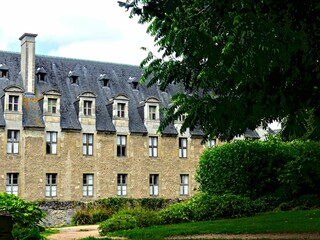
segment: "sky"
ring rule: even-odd
[[[36,55],[43,55],[101,61],[103,62],[120,63],[134,65],[139,65],[148,53],[140,48],[145,47],[150,50],[155,51],[153,39],[150,35],[146,33],[147,25],[138,24],[138,17],[130,19],[129,14],[125,9],[118,6],[117,0],[55,0],[51,1],[35,0],[8,0],[1,3],[0,42],[0,51],[20,52],[21,47],[19,37],[26,33],[30,33],[39,34],[36,38]]]

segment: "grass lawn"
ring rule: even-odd
[[[252,217],[233,219],[226,219],[211,221],[196,222],[181,224],[157,226],[147,228],[113,232],[108,234],[108,236],[121,236],[133,239],[162,239],[166,237],[180,235],[213,234],[241,234],[248,233],[246,234],[265,233],[320,233],[320,210],[310,210],[308,211],[273,212],[260,214]]]

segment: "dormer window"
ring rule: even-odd
[[[139,83],[136,81],[137,82],[132,82],[132,89],[137,90],[138,90]]]
[[[129,77],[128,83],[130,83],[133,90],[138,90],[139,82],[135,77]]]
[[[118,103],[117,106],[117,116],[120,118],[124,118],[125,116],[125,103]]]
[[[8,78],[8,72],[9,68],[4,64],[0,64],[0,74],[1,78]]]
[[[79,75],[72,71],[70,71],[68,75],[69,79],[70,79],[70,83],[73,84],[78,84],[78,81]]]
[[[109,79],[102,79],[102,83],[103,87],[109,87]]]
[[[42,67],[40,68],[38,68],[36,72],[37,77],[39,81],[45,81],[47,73],[45,69]]]
[[[9,95],[9,99],[8,108],[9,111],[18,111],[19,101],[19,96],[11,95]]]
[[[85,101],[87,100],[83,101],[84,108],[83,106],[84,111],[84,115],[87,116],[91,116],[92,114],[92,101]]]
[[[104,87],[109,87],[110,79],[111,78],[108,78],[106,74],[100,74],[99,78],[97,79],[102,83],[100,84]]]
[[[48,110],[47,108],[48,113],[56,114],[57,112],[57,99],[55,98],[48,98]]]

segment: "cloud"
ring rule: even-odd
[[[35,33],[39,35],[36,39],[37,44],[36,53],[43,55],[48,55],[113,62],[125,63],[137,65],[147,54],[140,49],[143,45],[149,48],[153,48],[153,41],[151,37],[146,34],[146,27],[137,23],[138,19],[129,19],[129,13],[122,8],[118,7],[117,0],[61,0],[49,1],[33,0],[24,1],[18,0],[11,0],[2,3],[2,9],[9,9],[13,11],[2,11],[1,17],[2,21],[0,25],[0,50],[13,51],[20,51],[20,44],[18,39],[24,32]]]

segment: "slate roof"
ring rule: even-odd
[[[148,134],[138,107],[140,103],[150,97],[157,97],[160,101],[160,107],[168,105],[170,96],[179,89],[175,86],[170,84],[164,93],[155,85],[149,88],[144,85],[139,85],[137,90],[132,88],[132,83],[135,83],[142,76],[142,70],[135,66],[109,63],[85,60],[62,58],[36,55],[35,66],[35,72],[46,73],[45,81],[40,81],[36,79],[36,90],[35,94],[29,93],[24,93],[23,112],[23,127],[44,127],[42,112],[43,99],[42,101],[43,92],[50,90],[55,90],[59,91],[61,95],[60,99],[61,103],[60,107],[61,119],[60,125],[63,130],[81,130],[81,125],[78,119],[77,110],[74,103],[78,100],[77,97],[82,93],[88,91],[93,92],[96,96],[96,127],[97,131],[106,132],[115,132],[116,130],[112,122],[112,117],[107,105],[114,96],[121,94],[128,96],[129,100],[129,132],[134,133]],[[24,88],[22,79],[20,73],[20,53],[16,53],[0,51],[0,64],[4,64],[9,70],[8,78],[0,78],[0,97],[3,100],[4,93],[3,89],[8,86],[15,85]],[[178,135],[177,131],[172,124],[165,129],[164,134],[173,135]],[[5,120],[3,116],[3,101],[0,107],[0,126],[5,126]],[[78,76],[78,84],[71,84],[69,77],[71,75]],[[109,79],[109,87],[104,87],[101,83],[101,78]],[[197,130],[196,135],[201,134]]]

